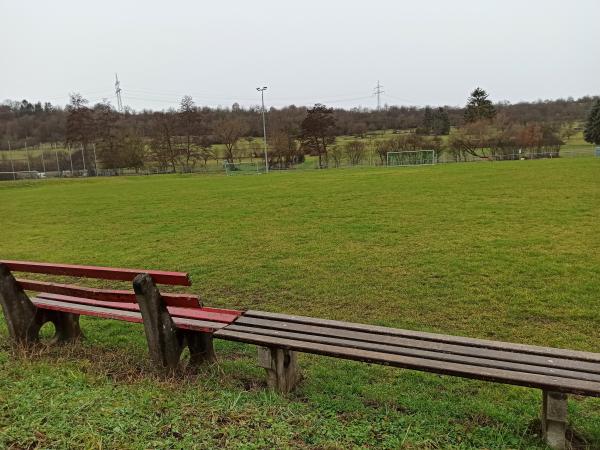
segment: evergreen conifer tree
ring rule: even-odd
[[[491,119],[495,117],[496,111],[492,103],[488,98],[486,91],[478,87],[470,94],[464,114],[465,122],[470,123],[483,119]]]
[[[587,142],[595,144],[600,146],[600,98],[594,104],[587,119],[584,131],[584,138]]]

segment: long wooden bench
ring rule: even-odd
[[[247,311],[229,325],[215,332],[213,337],[259,345],[259,364],[266,369],[269,385],[282,392],[290,391],[300,378],[298,369],[296,352],[310,353],[422,371],[542,389],[543,394],[542,427],[546,441],[553,448],[562,449],[566,446],[565,436],[567,421],[567,394],[600,397],[600,354],[421,332],[306,317],[254,311]]]
[[[63,342],[82,338],[82,333],[79,323],[79,316],[84,315],[132,322],[143,323],[151,360],[160,371],[171,372],[177,368],[183,350],[187,347],[190,352],[190,364],[195,365],[215,359],[212,341],[212,334],[232,321],[239,315],[238,311],[204,307],[198,296],[189,294],[161,293],[156,285],[191,286],[188,273],[44,263],[2,260],[0,264],[0,300],[8,326],[10,336],[16,345],[27,345],[38,341],[40,328],[49,321],[55,325],[54,342]],[[32,273],[48,275],[133,282],[133,290],[100,289],[69,284],[18,278],[14,277],[12,272]],[[31,299],[24,291],[37,292]]]
[[[212,339],[216,338],[252,344],[259,346],[259,364],[266,369],[268,385],[281,392],[290,392],[300,380],[297,353],[302,352],[429,372],[541,389],[543,393],[542,428],[546,442],[554,449],[566,448],[567,394],[600,397],[600,354],[586,352],[477,339],[306,317],[255,311],[242,312],[204,307],[197,296],[186,294],[160,293],[156,284],[190,286],[189,277],[184,273],[51,264],[16,261],[0,261],[0,298],[11,338],[16,344],[27,344],[37,341],[41,326],[49,321],[54,323],[56,330],[55,341],[66,341],[80,338],[79,314],[143,323],[151,358],[157,367],[169,372],[177,368],[182,350],[187,346],[191,355],[190,364],[215,360]],[[134,291],[91,288],[62,283],[15,278],[11,271],[133,282]],[[29,298],[24,291],[38,292],[35,297]]]

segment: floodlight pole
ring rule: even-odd
[[[98,168],[97,163],[96,148],[95,143],[93,143],[93,146],[94,162],[95,176],[98,176]]]
[[[264,91],[268,88],[265,86],[256,88],[257,90],[261,92],[262,112],[263,133],[264,147],[265,166],[266,172],[267,173],[269,172],[268,157],[267,150],[266,127],[265,117],[264,96]]]
[[[74,170],[72,156],[72,150],[70,144],[68,147],[70,160],[71,174],[72,178],[74,175]]]
[[[13,174],[13,180],[16,180],[16,174],[14,170],[14,163],[12,157],[13,156],[12,154],[10,140],[8,140],[9,156],[11,165],[11,169]]]
[[[46,170],[44,157],[44,153],[43,146],[42,148],[40,143],[41,152],[42,164],[43,171],[45,174]]]
[[[87,170],[86,171],[85,158],[84,147],[85,146],[81,145],[82,162],[83,166],[83,169],[84,175]],[[84,176],[86,176],[85,174]]]
[[[54,148],[55,152],[57,167],[58,176],[60,177],[61,175],[59,161],[58,153],[56,147]]]
[[[30,160],[28,148],[27,141],[27,136],[25,139],[25,146],[27,159],[28,167],[28,172],[31,172]]]

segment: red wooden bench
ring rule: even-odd
[[[84,315],[139,323],[143,322],[151,359],[159,369],[170,371],[177,367],[183,348],[188,347],[190,351],[190,364],[198,364],[215,359],[212,343],[212,333],[233,321],[240,313],[232,310],[204,307],[198,296],[179,293],[161,293],[155,285],[191,286],[188,273],[117,268],[0,260],[0,300],[12,340],[19,345],[29,344],[38,340],[41,327],[48,322],[53,322],[56,332],[53,341],[67,341],[80,338],[82,334],[79,323],[79,316]],[[133,290],[102,289],[62,283],[34,280],[14,277],[12,272],[28,273],[133,282]],[[31,299],[24,291],[37,292]]]

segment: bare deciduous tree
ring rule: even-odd
[[[83,157],[89,160],[87,153],[89,145],[92,142],[94,134],[94,117],[91,109],[87,105],[89,101],[77,93],[70,94],[70,102],[67,107],[66,128],[66,143],[70,145],[76,144],[80,144],[83,150]]]
[[[184,171],[189,172],[193,170],[200,156],[197,146],[199,126],[199,118],[196,106],[191,96],[186,95],[182,98],[177,116],[178,131],[180,135],[180,142],[179,144],[182,162]]]
[[[269,167],[288,168],[295,164],[303,161],[303,156],[299,149],[298,143],[292,134],[286,130],[277,130],[270,136],[269,143],[269,150],[268,154],[269,158]]]
[[[210,141],[207,137],[203,136],[200,140],[199,144],[200,148],[198,153],[200,158],[203,162],[203,165],[206,169],[208,160],[216,156],[214,151],[212,147],[212,143]]]
[[[333,161],[334,167],[340,167],[344,155],[344,151],[341,145],[332,145],[329,149],[329,156]]]
[[[216,123],[214,128],[215,136],[219,142],[223,144],[225,148],[225,152],[224,157],[229,163],[233,163],[237,152],[237,142],[247,133],[248,129],[247,124],[243,121],[239,119],[222,119]]]
[[[181,155],[180,150],[175,144],[176,130],[176,125],[173,114],[161,112],[154,114],[154,120],[152,129],[153,133],[150,146],[152,154],[159,167],[164,170],[170,165],[173,172],[176,172]]]
[[[349,165],[356,165],[360,164],[363,160],[365,156],[365,149],[366,147],[364,142],[357,140],[353,140],[345,143],[344,145],[344,149]]]
[[[301,129],[300,136],[302,148],[319,157],[319,167],[326,167],[328,158],[328,146],[335,142],[335,125],[336,123],[332,108],[328,108],[321,104],[317,104],[311,109],[307,110],[307,114],[301,124]]]

